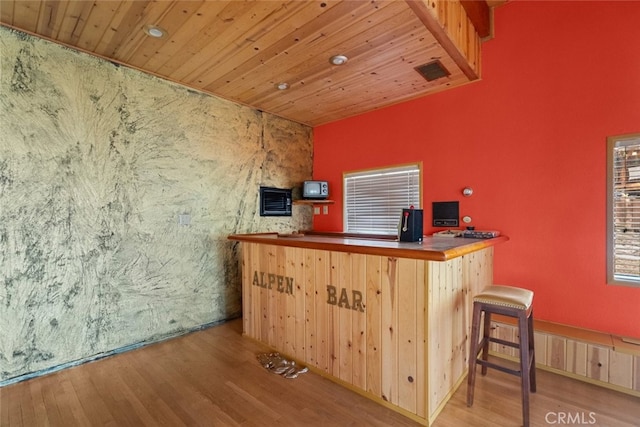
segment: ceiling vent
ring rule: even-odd
[[[415,68],[427,81],[433,81],[440,78],[449,76],[450,74],[447,70],[438,59],[429,63],[419,66]]]

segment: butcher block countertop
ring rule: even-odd
[[[241,234],[230,235],[228,239],[243,242],[247,242],[312,249],[386,256],[437,261],[445,261],[487,248],[510,240],[505,235],[489,239],[477,239],[457,237],[441,237],[425,236],[422,242],[400,242],[396,239],[382,238],[352,237],[339,233],[308,232],[287,234],[271,233]]]

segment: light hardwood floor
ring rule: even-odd
[[[241,335],[242,321],[235,320],[221,325],[132,351],[30,380],[0,388],[0,426],[183,426],[348,426],[413,426],[418,424],[314,373],[305,373],[294,379],[286,379],[265,370],[256,360],[256,355],[269,349]],[[531,397],[531,425],[536,426],[561,425],[640,426],[640,399],[538,370],[538,392]],[[435,422],[435,427],[462,426],[521,426],[520,397],[518,378],[491,370],[488,376],[477,378],[474,407],[467,409],[465,401],[466,384],[459,389]]]

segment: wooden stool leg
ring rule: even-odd
[[[488,359],[491,328],[491,313],[484,310],[483,342],[482,353],[482,360],[487,361]],[[481,369],[481,373],[484,377],[487,373],[487,366],[483,365]]]
[[[472,406],[474,397],[474,389],[477,363],[476,360],[478,352],[479,330],[480,329],[481,305],[477,303],[474,303],[472,321],[472,327],[470,339],[470,351],[468,357],[469,366],[468,370],[467,393],[467,406]]]
[[[530,364],[530,370],[529,374],[530,378],[530,391],[536,393],[536,370],[535,347],[534,325],[533,318],[533,311],[532,309],[528,319],[529,345],[531,357]]]
[[[518,316],[518,330],[520,338],[519,341],[520,365],[522,396],[523,427],[529,427],[529,402],[530,380],[530,349],[528,325],[529,321],[526,314],[526,311],[522,310]]]

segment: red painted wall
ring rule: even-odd
[[[330,206],[328,214],[314,217],[316,230],[342,231],[342,173],[346,171],[423,161],[425,224],[430,222],[431,201],[460,200],[461,216],[470,215],[477,229],[498,230],[510,237],[510,241],[495,248],[495,283],[516,285],[534,290],[536,318],[617,334],[640,337],[640,288],[606,285],[606,136],[640,132],[640,2],[535,2],[515,1],[495,9],[495,38],[483,44],[483,79],[469,85],[315,128],[314,178],[329,180],[335,205]],[[474,195],[467,199],[460,194],[465,185],[474,188]]]

